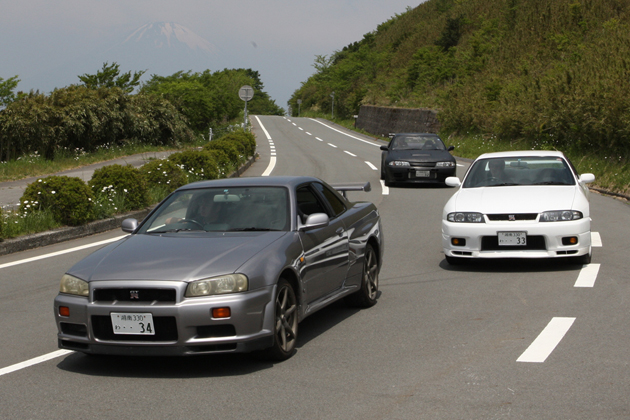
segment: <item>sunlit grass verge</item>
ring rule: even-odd
[[[25,235],[32,234],[61,227],[61,224],[55,220],[52,212],[47,210],[41,211],[25,212],[23,213],[16,210],[11,210],[3,209],[0,218],[3,225],[1,230],[3,238],[12,238]]]

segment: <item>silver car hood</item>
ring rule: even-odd
[[[69,270],[69,274],[88,281],[117,280],[171,280],[188,281],[235,272],[248,260],[269,245],[288,233],[286,232],[254,232],[220,233],[199,234],[184,233],[163,235],[136,234],[98,250],[78,263]]]

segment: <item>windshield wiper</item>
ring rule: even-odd
[[[178,229],[173,229],[154,231],[148,231],[145,233],[152,234],[173,233],[177,233],[183,231],[187,232],[192,231],[206,231],[202,229],[181,228]]]
[[[230,231],[278,231],[278,229],[263,228],[253,227],[248,227],[244,228],[234,228],[227,230]]]

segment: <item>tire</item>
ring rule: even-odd
[[[347,304],[354,307],[367,308],[374,306],[376,304],[378,295],[378,281],[379,269],[377,256],[372,246],[368,244],[365,250],[363,263],[362,278],[359,291],[356,292],[350,295],[345,298]]]
[[[466,260],[464,258],[454,257],[446,255],[445,254],[445,258],[448,264],[453,265],[453,266],[466,264]]]
[[[289,282],[282,278],[278,282],[274,308],[274,318],[275,316],[273,345],[264,351],[264,356],[270,360],[281,361],[288,359],[294,354],[297,339],[298,329],[298,308],[296,296],[292,286]]]

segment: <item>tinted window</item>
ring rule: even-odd
[[[319,198],[313,190],[307,186],[304,186],[297,189],[296,193],[297,199],[297,203],[298,211],[301,217],[303,224],[306,220],[306,216],[316,213],[328,213],[325,207],[321,202]]]
[[[333,216],[337,216],[345,211],[346,207],[343,201],[339,198],[335,192],[320,183],[315,183],[313,184],[319,192],[323,194],[323,195],[329,203],[333,211]]]
[[[392,139],[391,148],[393,150],[446,150],[446,149],[443,143],[438,137],[434,136],[408,135],[397,135]]]

